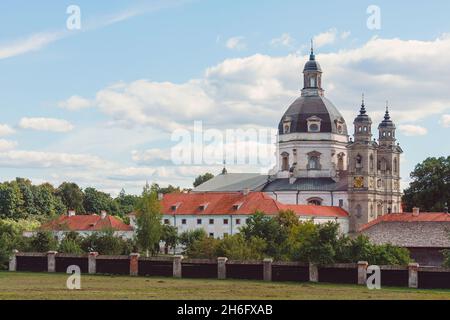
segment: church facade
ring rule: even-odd
[[[300,96],[287,110],[279,123],[278,131],[277,166],[266,176],[248,176],[247,180],[240,175],[224,173],[194,190],[194,192],[234,192],[243,189],[264,192],[280,202],[286,204],[329,206],[341,207],[349,213],[350,232],[354,232],[367,223],[385,214],[401,211],[400,170],[400,156],[403,151],[396,141],[396,127],[391,119],[387,107],[384,119],[378,126],[378,139],[372,139],[372,121],[366,110],[364,98],[359,112],[354,121],[354,138],[350,137],[345,119],[331,101],[326,98],[322,83],[322,69],[311,49],[310,59],[306,62],[303,72],[303,88]]]

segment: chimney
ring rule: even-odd
[[[67,212],[68,217],[71,217],[76,216],[76,211],[74,210],[68,210],[68,214]]]
[[[245,188],[243,191],[243,195],[246,196],[250,193],[250,188]]]
[[[104,210],[102,210],[101,213],[101,219],[105,219],[107,216],[107,212]]]
[[[163,200],[164,196],[164,194],[162,193],[158,193],[158,200],[161,201]]]
[[[420,208],[416,207],[415,208],[414,206],[412,215],[416,217],[419,216],[420,212]]]
[[[447,201],[444,205],[444,213],[448,214],[449,212],[448,204]]]

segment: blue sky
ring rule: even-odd
[[[195,175],[204,171],[218,172],[220,165],[209,167],[177,168],[168,164],[167,157],[171,147],[170,134],[176,127],[188,127],[196,120],[202,120],[207,127],[220,129],[242,127],[274,128],[288,106],[299,93],[301,70],[306,58],[310,39],[315,38],[317,56],[324,70],[324,87],[327,95],[343,113],[349,127],[359,107],[361,92],[365,92],[369,111],[375,123],[380,120],[386,99],[390,101],[393,119],[399,127],[398,139],[406,153],[401,164],[405,186],[413,166],[428,156],[448,156],[450,145],[445,139],[450,129],[450,93],[446,85],[450,79],[450,22],[447,15],[450,8],[448,1],[433,1],[412,4],[408,1],[204,1],[41,1],[37,2],[4,0],[0,4],[0,111],[0,173],[2,181],[27,176],[37,183],[48,181],[57,184],[70,179],[84,186],[93,186],[114,193],[125,187],[127,191],[138,192],[146,180],[189,187]],[[81,31],[66,31],[67,7],[74,4],[81,8]],[[368,5],[377,5],[381,10],[381,30],[369,30],[366,25]],[[233,171],[256,171],[254,167],[235,166]]]

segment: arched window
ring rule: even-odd
[[[382,216],[383,214],[383,207],[382,203],[378,203],[377,207],[377,211],[378,217]]]
[[[310,87],[315,88],[316,86],[316,81],[315,77],[311,77],[310,80]]]
[[[398,171],[398,162],[397,158],[394,158],[394,173],[397,173]]]
[[[285,152],[281,154],[282,158],[282,171],[289,171],[289,154]]]
[[[370,156],[370,171],[373,171],[374,169],[374,158],[372,154]]]
[[[318,170],[319,168],[319,161],[318,157],[314,156],[312,156],[309,158],[308,165],[308,169],[313,170]]]
[[[356,216],[358,219],[362,217],[362,207],[358,204],[356,207]]]
[[[338,156],[338,169],[339,171],[343,171],[344,169],[344,155],[345,157],[344,153],[340,153]]]
[[[319,198],[311,198],[307,200],[308,205],[321,206],[323,202],[323,199]]]
[[[362,156],[358,154],[356,157],[355,161],[356,159],[356,161],[355,165],[357,169],[361,169],[363,167],[362,160]]]
[[[287,124],[285,124],[284,129],[284,133],[286,134],[290,132],[290,126]]]

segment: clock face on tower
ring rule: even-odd
[[[354,180],[354,188],[363,188],[364,186],[364,177],[360,176],[359,177],[355,177]]]

